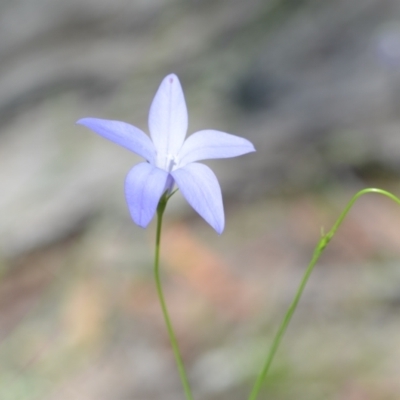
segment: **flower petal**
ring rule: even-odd
[[[101,136],[130,150],[144,158],[151,163],[155,163],[155,149],[153,144],[149,137],[144,132],[138,128],[125,122],[102,119],[94,118],[84,118],[77,121],[77,124],[85,126]]]
[[[170,173],[171,174],[183,195],[191,206],[215,229],[218,234],[221,234],[224,228],[224,212],[221,191],[218,181],[215,175],[209,167],[205,165],[197,163],[191,163]]]
[[[188,117],[186,105],[183,92],[178,78],[174,73],[164,78],[152,102],[149,113],[149,126],[150,134],[157,152],[157,164],[160,168],[167,169],[167,157],[176,155],[183,144],[186,135],[188,124]]]
[[[178,154],[178,166],[180,167],[192,162],[202,160],[220,158],[226,158],[239,156],[251,152],[255,151],[253,144],[244,138],[215,130],[202,130],[190,135],[186,140]]]
[[[144,228],[149,224],[156,211],[159,200],[165,190],[165,186],[169,175],[166,171],[160,169],[148,163],[140,163],[131,169],[126,178],[125,185],[125,193],[126,199],[131,216],[136,224]]]

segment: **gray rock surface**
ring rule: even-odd
[[[149,104],[162,77],[173,70],[180,76],[188,102],[191,131],[211,127],[245,136],[256,144],[257,154],[234,160],[217,161],[212,164],[221,180],[227,201],[253,198],[283,187],[299,188],[339,178],[360,182],[352,169],[373,160],[397,172],[399,167],[400,41],[400,3],[394,0],[302,2],[298,5],[289,1],[230,0],[200,1],[117,0],[112,2],[85,1],[21,0],[0,3],[0,217],[0,250],[4,257],[11,257],[68,235],[98,212],[114,213],[119,218],[128,218],[122,190],[125,174],[139,158],[75,125],[74,121],[85,115],[126,120],[145,129]],[[173,206],[176,213],[191,212],[177,196]]]

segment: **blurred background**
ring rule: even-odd
[[[168,205],[163,240],[162,266],[165,293],[196,400],[246,399],[279,323],[290,302],[322,231],[327,231],[355,192],[371,185],[400,193],[400,1],[392,0],[0,0],[0,400],[83,400],[184,399],[156,296],[152,269],[155,226],[142,230],[130,220],[122,192],[126,173],[140,158],[73,123],[88,116],[127,121],[147,131],[148,107],[164,75],[177,73],[184,89],[189,111],[189,132],[212,127],[250,139],[258,151],[240,158],[210,162],[223,188],[227,224],[220,237],[176,194]],[[275,361],[260,399],[291,400],[391,400],[400,398],[400,208],[389,200],[370,194],[360,199],[317,265]]]

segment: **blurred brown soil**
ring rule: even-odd
[[[307,194],[288,199],[279,198],[228,208],[226,232],[219,238],[199,218],[177,221],[167,221],[163,234],[162,251],[162,271],[167,301],[182,347],[184,358],[192,366],[203,352],[209,351],[245,326],[250,326],[249,334],[257,335],[257,326],[271,323],[274,327],[291,298],[319,238],[322,225],[327,232],[353,193],[344,192],[333,196]],[[77,352],[86,356],[85,364],[73,363],[56,377],[52,392],[57,393],[57,385],[73,382],[80,369],[93,368],[101,358],[132,345],[131,340],[143,341],[149,331],[155,330],[147,339],[172,363],[168,342],[151,274],[152,243],[148,243],[148,267],[134,270],[118,268],[132,255],[129,243],[123,244],[123,239],[117,235],[112,239],[121,251],[105,274],[95,267],[101,252],[74,272],[67,272],[79,244],[80,254],[86,259],[82,236],[77,236],[11,261],[12,269],[4,273],[0,285],[0,323],[3,342],[12,341],[15,330],[23,330],[25,324],[34,334],[47,336],[50,344],[40,357],[57,364]],[[366,309],[376,302],[396,302],[396,292],[388,291],[385,299],[373,298],[378,292],[367,295],[360,282],[368,282],[367,276],[371,263],[382,263],[382,276],[388,276],[384,266],[400,256],[400,209],[388,199],[369,194],[358,201],[324,254],[307,288],[299,314],[302,319],[307,311],[306,324],[315,323],[336,314],[333,309],[339,305],[340,312],[353,316],[355,304],[365,301]],[[337,389],[337,399],[349,400],[376,399],[387,390],[400,396],[400,389],[396,386],[389,390],[384,380],[377,378],[372,391],[361,381],[360,385],[349,379],[347,386]],[[34,347],[16,356],[26,362],[33,359],[26,369],[36,371]],[[39,319],[53,319],[53,329],[35,333],[35,321]],[[85,393],[86,400],[95,398],[88,387],[95,387],[96,372],[92,369]],[[107,380],[122,367],[117,360],[113,371],[108,371],[100,386],[107,386]],[[309,331],[298,318],[293,324],[299,330]],[[289,327],[287,348],[296,346]],[[380,338],[372,339],[373,346],[383,351]],[[50,338],[62,330],[61,337],[51,343]],[[126,342],[124,330],[130,331],[133,337]],[[135,382],[135,389],[140,393],[140,382]],[[385,341],[395,340],[385,333]],[[48,308],[55,309],[46,316]],[[49,296],[55,289],[57,296]],[[50,399],[59,399],[56,394]]]

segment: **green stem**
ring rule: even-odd
[[[160,245],[162,222],[163,213],[164,213],[169,196],[165,194],[160,200],[157,210],[157,223],[156,240],[155,251],[154,272],[157,290],[158,295],[171,344],[175,358],[178,370],[186,397],[187,400],[193,400],[193,398],[187,378],[177,342],[168,312],[163,294],[160,277],[159,268],[160,249]]]
[[[400,199],[391,193],[381,189],[372,188],[368,188],[360,191],[352,198],[331,229],[327,234],[323,235],[315,248],[312,258],[307,268],[298,288],[294,298],[288,309],[274,338],[265,363],[260,373],[257,378],[252,390],[247,400],[255,400],[258,396],[278,348],[285,332],[296,309],[307,282],[317,262],[324,250],[340,226],[357,199],[363,195],[369,193],[375,193],[383,195],[391,199],[400,205]]]

